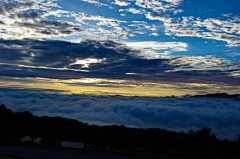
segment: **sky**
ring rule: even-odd
[[[240,89],[240,17],[239,12],[240,2],[236,0],[207,1],[183,0],[1,0],[0,5],[0,85],[1,89],[46,89],[63,94],[85,94],[108,95],[141,96],[176,96],[226,92],[230,94],[238,94]]]

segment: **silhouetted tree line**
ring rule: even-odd
[[[27,111],[21,112],[14,112],[10,109],[7,109],[5,105],[0,105],[0,121],[1,125],[0,138],[0,142],[4,142],[20,138],[25,136],[38,137],[43,138],[42,143],[50,143],[54,141],[59,144],[59,140],[74,142],[84,143],[95,149],[107,150],[118,150],[124,152],[129,152],[159,154],[169,151],[187,151],[192,153],[207,152],[212,152],[210,153],[219,157],[217,158],[233,158],[240,157],[240,134],[236,141],[230,142],[226,140],[221,141],[213,134],[211,134],[211,128],[204,128],[195,132],[191,129],[188,133],[169,131],[164,129],[152,128],[145,129],[143,128],[130,128],[123,126],[118,126],[114,125],[110,126],[102,126],[90,125],[76,120],[59,117],[49,117],[45,116],[41,117],[34,116],[31,112]]]

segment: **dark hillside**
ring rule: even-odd
[[[240,145],[240,136],[236,141],[232,142],[226,141],[228,140],[221,141],[213,134],[211,134],[211,128],[204,128],[195,132],[191,129],[188,133],[169,131],[164,129],[152,128],[147,129],[139,128],[130,128],[123,126],[112,125],[110,126],[102,126],[90,125],[76,120],[59,117],[49,117],[45,116],[41,117],[34,116],[32,113],[27,111],[23,112],[12,112],[12,110],[6,108],[5,105],[0,105],[0,119],[1,123],[0,140],[2,142],[7,142],[11,140],[16,140],[24,136],[39,137],[43,139],[41,143],[46,144],[58,145],[59,140],[83,143],[89,146],[90,149],[96,149],[104,151],[111,150],[122,152],[159,154],[166,153],[176,153],[177,155],[182,153],[191,154],[207,154],[219,158],[233,158],[240,157],[239,151]]]

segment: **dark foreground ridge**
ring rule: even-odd
[[[211,134],[211,128],[204,128],[195,132],[190,129],[188,133],[169,131],[164,129],[152,128],[145,129],[141,128],[130,128],[123,126],[111,125],[113,126],[102,126],[90,125],[76,120],[59,117],[46,117],[48,116],[38,117],[28,111],[22,112],[13,112],[4,105],[0,105],[0,119],[1,123],[0,140],[1,143],[6,143],[12,141],[19,141],[20,137],[29,136],[33,139],[38,137],[41,138],[40,145],[49,145],[59,147],[61,147],[61,141],[67,141],[80,143],[84,143],[85,149],[109,152],[130,153],[172,156],[179,156],[185,158],[187,157],[192,158],[240,158],[240,134],[237,140],[230,142],[226,140],[221,141],[213,134]]]

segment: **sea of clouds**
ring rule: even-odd
[[[5,104],[7,108],[11,109],[15,112],[24,111],[29,111],[38,116],[58,116],[76,119],[89,124],[106,125],[123,125],[133,127],[140,127],[147,128],[154,127],[177,131],[187,132],[191,129],[196,130],[209,126],[219,139],[224,139],[235,140],[240,133],[240,102],[234,99],[222,98],[211,98],[203,97],[199,98],[177,97],[137,97],[115,96],[76,95],[65,95],[41,93],[22,91],[13,92],[9,91],[0,92],[0,104]]]

